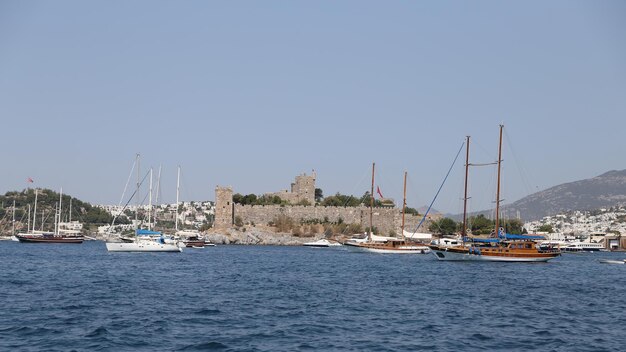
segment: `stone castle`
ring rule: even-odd
[[[285,190],[273,193],[269,193],[266,195],[276,196],[292,204],[315,205],[315,186],[316,174],[314,170],[312,175],[308,176],[304,174],[296,176],[294,183],[291,183],[291,190],[289,191]]]
[[[245,223],[267,225],[279,216],[284,215],[301,222],[341,222],[349,224],[360,224],[364,230],[369,226],[369,207],[364,205],[356,207],[315,206],[315,172],[310,177],[305,174],[296,177],[295,181],[291,186],[291,192],[285,191],[269,194],[278,196],[292,204],[297,204],[305,200],[309,205],[242,205],[233,203],[233,189],[229,187],[223,187],[217,186],[215,190],[216,196],[214,228],[219,229],[227,229],[233,227],[237,216]],[[402,210],[397,208],[383,207],[373,208],[373,226],[377,228],[380,234],[400,233],[402,218]],[[423,216],[405,214],[405,231],[411,231],[415,230]],[[420,230],[423,233],[428,226],[425,222]]]

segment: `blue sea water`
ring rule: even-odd
[[[182,254],[152,253],[108,253],[103,242],[87,242],[81,245],[27,244],[4,241],[0,243],[0,350],[5,351],[321,351],[467,351],[489,350],[510,351],[626,351],[626,265],[599,264],[598,258],[624,258],[624,253],[565,255],[547,264],[438,262],[433,255],[385,255],[300,247],[230,246],[186,250]]]

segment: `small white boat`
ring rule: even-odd
[[[341,243],[328,241],[327,239],[320,239],[320,240],[313,242],[308,242],[303,244],[303,246],[314,247],[322,248],[327,247],[332,247],[343,246],[340,244]]]
[[[626,259],[622,260],[615,260],[603,259],[599,259],[600,264],[601,263],[610,264],[626,264]]]

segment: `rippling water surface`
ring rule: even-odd
[[[201,249],[187,249],[183,254],[149,253],[108,253],[103,242],[87,242],[81,245],[27,244],[3,241],[0,246],[0,350],[47,351],[175,351],[217,350],[222,351],[289,351],[300,350],[391,351],[530,350],[553,351],[624,351],[626,347],[626,265],[599,264],[597,258],[625,258],[625,253],[607,253],[563,256],[547,264],[500,263],[461,263],[439,262],[431,255],[389,255],[354,253],[339,249],[320,249],[297,247],[225,246]]]

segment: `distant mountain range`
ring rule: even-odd
[[[592,210],[626,204],[626,170],[610,171],[592,178],[558,185],[530,195],[505,206],[507,214],[517,214],[518,210],[524,221],[538,220],[546,216],[553,215],[571,210]],[[475,213],[478,214],[489,214],[492,210]]]

